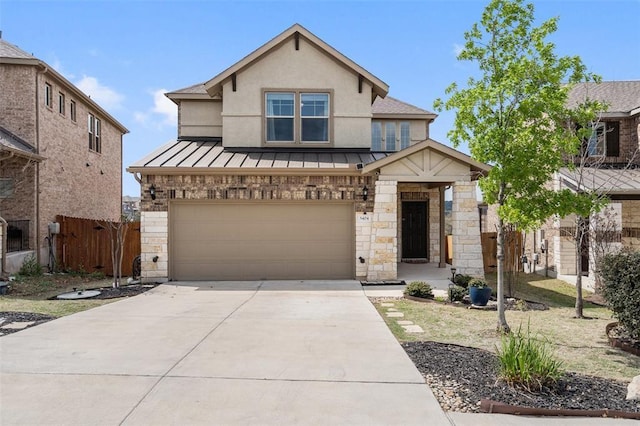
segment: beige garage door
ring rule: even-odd
[[[272,279],[336,279],[353,278],[353,241],[354,237],[353,224],[354,217],[352,204],[282,203],[218,203],[214,204],[190,203],[172,203],[170,210],[170,230],[171,278],[177,280],[249,280]]]

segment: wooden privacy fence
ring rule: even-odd
[[[98,220],[85,219],[62,216],[57,216],[57,221],[60,225],[60,232],[56,237],[56,264],[58,269],[91,272],[102,272],[106,275],[113,276],[113,267],[111,257],[111,247],[110,226],[113,222]],[[122,267],[122,276],[131,276],[133,259],[140,254],[141,249],[140,230],[140,222],[131,222],[126,224],[127,228],[124,245]]]
[[[507,231],[505,234],[505,264],[504,262],[505,271],[510,272],[518,271],[522,266],[520,260],[522,252],[522,233],[514,231]],[[483,257],[483,261],[485,273],[492,272],[496,272],[497,268],[497,232],[481,233],[481,241]]]

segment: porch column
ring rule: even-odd
[[[453,267],[457,268],[457,273],[467,274],[478,277],[484,277],[484,272],[480,232],[478,210],[478,204],[476,196],[476,186],[474,182],[464,181],[454,182],[453,189],[452,224],[453,244]]]
[[[156,212],[142,211],[141,216],[141,280],[143,283],[148,282],[164,282],[168,281],[168,213],[165,211]],[[157,256],[156,261],[152,260]]]
[[[388,181],[378,180],[375,184],[375,189],[374,208],[371,227],[369,255],[369,259],[367,273],[367,279],[370,281],[397,279],[397,228],[398,224],[397,213],[397,181]]]

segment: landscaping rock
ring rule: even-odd
[[[636,400],[640,401],[640,375],[633,377],[632,382],[628,385],[627,390],[627,394],[626,399],[629,400]]]

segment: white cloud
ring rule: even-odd
[[[71,80],[76,77],[75,76],[65,70],[61,62],[57,56],[53,55],[53,59],[50,63],[51,68],[52,68],[67,79]]]
[[[148,92],[153,98],[153,106],[144,112],[134,112],[134,119],[141,124],[154,126],[160,128],[167,126],[177,126],[177,106],[163,94],[167,92],[167,90],[163,88]]]
[[[458,57],[463,50],[464,49],[464,45],[454,43],[453,50],[453,52],[456,58]]]
[[[92,98],[97,103],[105,109],[116,109],[121,107],[121,104],[125,96],[108,87],[101,84],[96,77],[84,76],[80,80],[75,83],[77,87]]]
[[[163,120],[165,124],[173,125],[177,123],[177,105],[163,94],[169,91],[165,89],[160,89],[153,92],[154,102],[153,112],[162,116],[164,116],[164,120]]]

